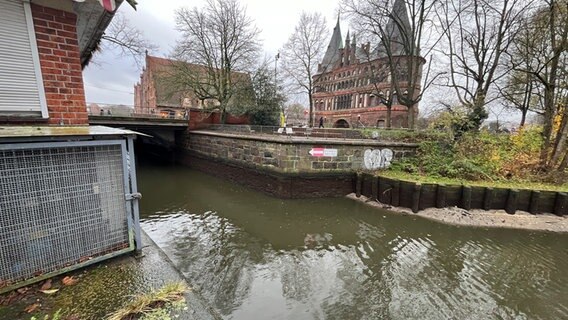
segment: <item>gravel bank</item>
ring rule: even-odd
[[[550,214],[545,214],[533,215],[523,211],[518,211],[513,215],[508,214],[503,210],[490,210],[488,211],[476,209],[468,211],[457,207],[443,208],[430,208],[414,213],[409,208],[395,207],[380,203],[364,196],[358,197],[353,193],[346,196],[349,198],[374,207],[385,209],[399,213],[418,216],[444,223],[454,225],[519,229],[536,230],[564,233],[568,233],[568,216],[562,217]]]

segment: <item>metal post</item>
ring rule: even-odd
[[[141,231],[139,213],[139,198],[133,198],[131,202],[132,204],[132,212],[133,224],[135,240],[135,248],[138,252],[142,250]],[[130,186],[132,195],[138,193],[137,187],[136,168],[134,149],[133,137],[128,137],[127,140],[128,150],[130,162],[129,170],[128,174],[130,178]]]

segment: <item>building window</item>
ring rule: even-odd
[[[0,116],[30,116],[48,118],[46,101],[33,22],[29,1],[15,0],[0,1]]]

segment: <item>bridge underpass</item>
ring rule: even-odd
[[[135,143],[136,145],[135,150],[141,154],[145,154],[172,162],[176,161],[175,160],[176,137],[186,131],[188,127],[188,120],[184,119],[177,119],[153,117],[130,117],[126,116],[96,115],[89,115],[89,123],[92,125],[101,125],[116,128],[121,128],[131,130],[145,134],[146,136],[138,136]]]

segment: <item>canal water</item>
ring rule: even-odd
[[[382,211],[345,198],[329,199],[281,200],[183,167],[142,164],[139,168],[139,187],[144,196],[141,205],[142,227],[167,253],[193,286],[225,319],[568,319],[568,235],[514,230],[487,229],[450,226],[411,216]]]

